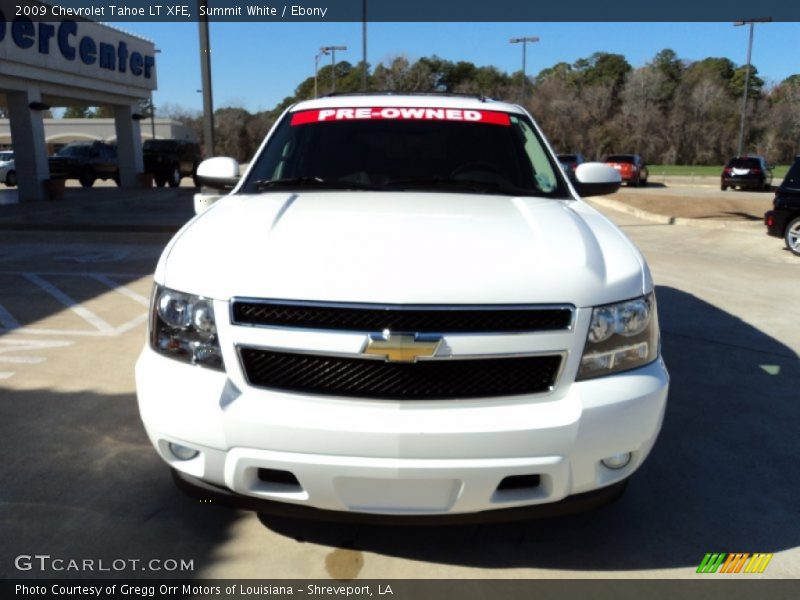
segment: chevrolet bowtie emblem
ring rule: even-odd
[[[363,354],[379,356],[384,357],[387,362],[415,362],[419,358],[426,358],[434,356],[442,341],[442,336],[426,334],[415,334],[393,333],[386,329],[381,334],[370,334],[362,351]]]

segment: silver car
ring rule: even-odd
[[[0,179],[7,187],[15,187],[17,184],[17,177],[15,168],[14,155],[13,151],[0,151]]]

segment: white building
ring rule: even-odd
[[[108,118],[61,119],[43,118],[45,142],[49,154],[60,146],[73,141],[101,141],[112,144],[117,144],[117,136],[115,119]],[[178,139],[190,141],[198,141],[195,131],[175,120],[164,118],[156,118],[153,122],[148,118],[140,121],[141,138],[142,142],[153,137],[153,130],[157,139]],[[9,119],[0,119],[0,148],[9,148],[13,146]]]
[[[43,113],[48,107],[77,105],[110,106],[114,110],[113,136],[104,134],[103,139],[116,138],[121,185],[125,187],[135,187],[143,170],[139,105],[142,100],[148,99],[157,85],[154,44],[150,41],[92,21],[66,19],[59,22],[35,22],[28,18],[5,14],[0,8],[0,102],[8,107],[10,121],[8,130],[15,152],[20,202],[46,198],[44,182],[49,179],[47,137]]]

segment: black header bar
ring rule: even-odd
[[[672,0],[668,2],[613,2],[594,0],[571,0],[567,3],[550,0],[382,0],[367,0],[368,22],[670,22],[731,22],[765,17],[775,21],[800,21],[800,2],[785,0],[761,0],[755,4],[750,0]],[[108,22],[192,22],[204,16],[213,22],[358,22],[363,20],[363,0],[45,0],[0,0],[0,9],[6,22],[21,17],[37,21],[51,21],[69,18],[88,18]]]

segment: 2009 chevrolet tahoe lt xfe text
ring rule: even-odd
[[[294,105],[275,124],[241,179],[234,159],[212,158],[199,165],[198,178],[207,188],[234,189],[191,220],[169,243],[156,268],[149,337],[136,366],[138,402],[148,436],[182,487],[236,505],[303,516],[415,520],[517,517],[577,510],[616,497],[651,450],[660,429],[667,399],[668,375],[662,360],[653,281],[643,256],[619,229],[579,198],[618,190],[620,175],[601,163],[582,163],[569,181],[530,115],[518,106],[484,99],[434,95],[337,95]]]

